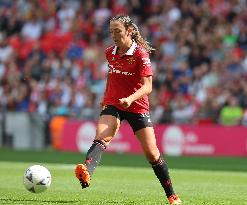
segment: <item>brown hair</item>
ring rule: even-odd
[[[130,27],[134,28],[133,29],[132,38],[137,44],[142,46],[144,48],[150,53],[154,50],[155,50],[151,45],[149,42],[144,39],[143,38],[140,33],[138,27],[131,19],[128,15],[124,15],[120,14],[122,15],[117,15],[112,17],[110,20],[110,22],[113,21],[118,21],[122,22],[126,29]]]

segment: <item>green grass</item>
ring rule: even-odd
[[[247,171],[247,159],[244,157],[193,157],[189,156],[185,157],[171,157],[165,156],[165,159],[168,163],[170,168],[176,169],[209,170],[234,171]],[[51,150],[41,151],[27,151],[29,150],[14,151],[10,149],[5,149],[1,148],[0,151],[0,161],[26,162],[33,162],[52,163],[73,164],[78,163],[84,160],[85,157],[86,156],[80,153],[76,153],[60,152]],[[145,159],[143,155],[117,154],[104,153],[101,164],[105,166],[110,166],[149,167],[149,165]]]
[[[74,164],[82,159],[81,154],[75,153],[66,153],[50,151],[39,152],[23,151],[15,151],[4,149],[0,149],[0,204],[18,205],[55,204],[66,205],[71,204],[82,205],[138,205],[163,205],[168,204],[161,187],[143,156],[137,155],[129,155],[107,154],[103,156],[102,165],[98,167],[93,177],[92,182],[90,187],[82,190],[74,175]],[[170,174],[173,180],[174,187],[183,200],[185,205],[247,205],[246,199],[247,187],[247,166],[245,158],[233,158],[219,157],[215,158],[201,157],[167,157],[170,167]],[[41,164],[47,167],[51,171],[52,177],[52,182],[51,186],[46,192],[39,194],[30,193],[26,191],[22,183],[22,177],[25,169],[29,166],[35,164]]]

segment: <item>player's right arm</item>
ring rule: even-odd
[[[104,109],[106,105],[104,103],[105,93],[107,92],[108,86],[108,82],[109,72],[107,75],[106,84],[103,96],[101,100],[100,104],[102,108],[103,109]]]
[[[108,85],[109,85],[108,81],[109,77],[109,72],[107,73],[106,84],[103,96],[102,97],[100,104],[102,108],[103,109],[104,109],[106,105],[104,103],[105,95],[108,89]],[[108,63],[109,61],[108,60],[108,56],[109,52],[111,52],[112,47],[108,47],[107,49],[106,47],[105,53],[105,57],[107,61]]]

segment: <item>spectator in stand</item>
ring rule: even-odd
[[[242,120],[243,114],[243,110],[240,106],[238,100],[235,96],[230,96],[227,101],[227,105],[223,106],[223,108],[221,109],[219,117],[220,117],[220,123],[223,125],[229,126],[233,126],[240,125]]]
[[[57,17],[59,21],[59,26],[62,32],[67,32],[71,30],[72,28],[72,24],[76,14],[76,10],[75,7],[70,6],[72,2],[64,1],[63,1],[61,5],[61,7],[57,13]],[[75,2],[77,2],[76,0]]]
[[[5,35],[5,33],[1,32],[0,33],[0,63],[5,63],[10,60],[11,57],[13,57],[14,51],[11,45],[8,44],[7,39]]]
[[[182,94],[176,95],[176,97],[172,100],[171,105],[172,103],[172,110],[173,110],[171,114],[172,116],[173,122],[177,124],[191,124],[193,121],[193,117],[195,113],[196,109],[196,107],[195,106],[187,96],[181,93]]]
[[[31,15],[27,21],[24,24],[21,31],[21,34],[24,39],[28,41],[34,40],[38,40],[41,36],[43,27],[42,24],[43,23],[39,21],[37,16],[35,15],[37,14],[31,14]]]

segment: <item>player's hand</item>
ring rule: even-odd
[[[130,107],[131,103],[132,105],[132,101],[128,96],[127,98],[123,98],[119,99],[119,103],[122,107],[126,108]]]
[[[103,101],[103,98],[100,103],[100,105],[103,111],[106,107],[106,106]]]

